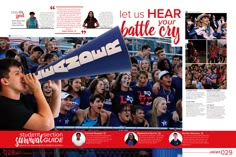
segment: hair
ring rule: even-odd
[[[42,53],[40,54],[44,54],[44,52],[39,46],[35,46],[37,47],[34,47],[32,51],[38,51]]]
[[[3,59],[1,60],[0,61],[0,80],[3,78],[9,78],[9,75],[8,75],[10,71],[10,67],[22,67],[22,64],[16,60],[12,59]],[[2,89],[1,83],[0,82],[0,92]]]
[[[34,15],[36,14],[34,12],[30,12],[29,15],[33,14]]]
[[[82,133],[78,132],[77,131],[76,136],[79,135],[81,136],[81,134]]]
[[[82,42],[79,40],[73,45],[73,48],[76,48],[76,45],[79,44],[81,45]]]
[[[45,55],[44,58],[44,62],[45,62],[49,59],[51,59],[55,56],[53,55],[55,54],[49,53]]]
[[[131,106],[131,115],[135,114],[133,115],[135,115],[138,110],[140,110],[144,111],[144,110],[143,106],[139,105],[135,105]]]
[[[48,51],[47,48],[50,42],[51,44],[52,42],[53,41],[49,41],[45,43],[45,47],[46,51]]]
[[[141,75],[145,75],[148,79],[148,72],[142,70],[138,73],[137,78],[137,80],[140,76]]]
[[[134,146],[137,142],[137,140],[136,140],[134,135],[131,131],[128,135],[128,137],[125,142],[126,142],[127,145],[128,143],[130,139],[129,140],[129,135],[132,135],[133,137],[132,141],[133,139],[133,144]]]
[[[139,72],[140,70],[140,68],[138,64],[134,63],[133,62],[132,67],[136,67],[138,70]]]
[[[143,45],[141,49],[141,51],[145,50],[146,49],[151,48],[150,45],[146,45],[148,44],[144,45]]]
[[[84,20],[89,20],[90,18],[95,19],[93,11],[89,11],[86,19]],[[90,12],[92,12],[93,16],[91,18],[89,15]]]
[[[158,116],[157,111],[157,107],[159,104],[161,100],[165,100],[166,102],[166,99],[162,97],[156,97],[153,102],[153,106],[151,112],[151,126],[154,127],[158,127],[158,123],[157,116]]]
[[[28,49],[28,53],[31,54],[31,49],[35,46],[37,46],[32,44],[30,45],[29,45]]]
[[[21,42],[19,46],[19,47],[21,51],[25,51],[24,48],[24,44],[29,41],[26,40],[22,42]],[[28,51],[27,49],[26,51]]]
[[[97,98],[101,100],[102,101],[106,100],[105,99],[103,95],[99,94],[94,94],[89,97],[89,101],[90,103],[94,103],[94,102]]]
[[[137,59],[133,56],[131,58],[130,56],[131,63],[134,64],[138,64],[138,63]]]
[[[29,72],[29,68],[27,62],[26,57],[19,55],[23,69],[24,74],[28,73]]]
[[[124,75],[129,75],[125,73],[120,73],[122,74],[119,74],[115,81],[115,83],[113,89],[115,91],[120,91],[121,89],[121,80]]]
[[[68,80],[68,84],[67,87],[68,87],[66,92],[70,92],[69,93],[73,90],[72,85],[73,81],[77,79],[82,79],[78,77],[79,78],[72,78]],[[81,90],[76,93],[79,95],[81,95]]]
[[[6,58],[9,59],[14,59],[17,54],[17,50],[12,48],[13,49],[8,49],[6,52]]]
[[[51,41],[56,40],[53,36],[49,41]]]
[[[178,135],[175,131],[173,134],[174,135]]]
[[[154,53],[155,55],[159,55],[162,51],[159,51],[159,50],[163,50],[163,48],[162,47],[157,47],[155,48]],[[159,52],[158,51],[159,51]],[[157,53],[158,52],[158,53]]]
[[[167,58],[165,58],[161,60],[158,62],[158,69],[162,70],[160,71],[166,70],[170,73],[172,73],[172,66],[170,62]],[[169,65],[169,69],[168,70],[165,66],[165,62],[166,60]]]
[[[127,104],[121,104],[117,106],[117,112],[115,113],[121,113],[125,107],[126,108],[130,106]]]
[[[179,58],[180,60],[180,56],[176,55],[175,54],[172,58],[172,60],[175,58]]]
[[[98,86],[99,81],[103,81],[102,82],[104,81],[101,79],[94,79],[90,84],[88,88],[89,88],[90,91],[93,95],[95,92],[97,84]]]
[[[155,69],[152,73],[152,79],[153,83],[156,83],[155,77],[155,73],[158,71],[160,71],[158,68],[156,71]]]

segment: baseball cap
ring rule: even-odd
[[[199,21],[204,17],[208,17],[209,19],[209,14],[204,13],[200,14],[197,18],[197,21]]]
[[[172,75],[166,70],[162,71],[159,73],[159,79],[162,79],[163,76],[168,75]]]
[[[74,96],[66,92],[61,92],[61,99],[64,99],[68,97],[74,98],[72,97]]]

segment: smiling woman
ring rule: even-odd
[[[158,97],[154,99],[153,103],[153,107],[150,113],[149,117],[150,123],[152,127],[169,127],[170,122],[171,118],[171,114],[167,111],[167,103],[165,98],[161,97]]]

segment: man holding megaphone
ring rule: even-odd
[[[0,130],[50,130],[54,128],[54,117],[58,117],[61,101],[60,97],[61,89],[61,81],[56,81],[54,82],[49,80],[48,82],[53,91],[52,96],[52,101],[48,104],[42,92],[40,83],[34,74],[30,74],[24,75],[22,72],[22,65],[18,61],[9,59],[0,60],[0,103],[1,101],[0,110]],[[34,95],[37,105],[37,111],[33,111],[31,104],[27,104],[23,102],[21,98],[21,93],[28,87]]]

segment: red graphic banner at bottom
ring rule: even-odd
[[[30,131],[0,131],[0,147],[3,148],[79,148],[144,148],[236,148],[236,133],[232,131],[157,131],[127,130],[118,131],[96,130],[76,130],[72,131]]]

